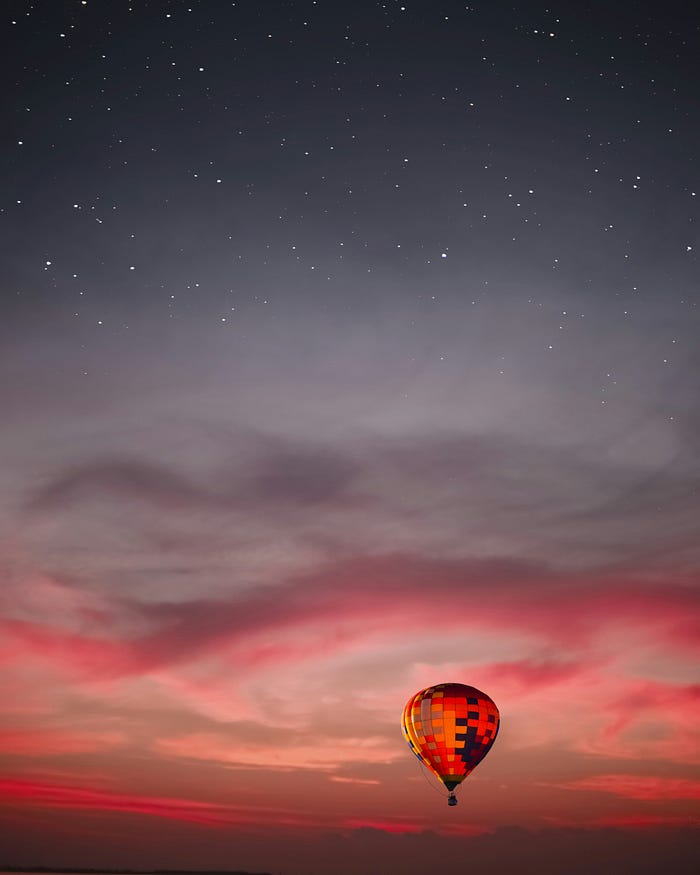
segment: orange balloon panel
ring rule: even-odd
[[[445,683],[426,688],[409,699],[403,711],[402,726],[405,738],[418,759],[431,769],[450,791],[464,780],[489,751],[497,735],[500,723],[499,712],[494,702],[487,695],[473,687],[456,683]]]

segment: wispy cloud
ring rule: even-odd
[[[319,734],[299,738],[298,734],[287,731],[279,744],[233,741],[222,733],[200,734],[175,738],[165,738],[157,742],[156,750],[165,754],[188,758],[200,759],[243,767],[255,766],[273,770],[298,770],[333,771],[353,763],[373,764],[390,762],[405,756],[405,751],[392,740],[380,736],[362,735],[343,737],[324,737]]]
[[[153,509],[174,519],[189,516],[195,531],[211,531],[213,518],[256,532],[260,526],[271,532],[281,520],[296,537],[312,538],[360,553],[374,547],[377,533],[388,550],[405,550],[409,542],[426,551],[438,549],[451,555],[500,555],[524,558],[544,557],[549,562],[587,567],[608,563],[623,567],[643,558],[646,563],[666,565],[671,550],[676,565],[698,559],[692,509],[700,471],[691,454],[681,446],[662,467],[632,453],[594,453],[584,445],[548,445],[502,433],[429,432],[396,436],[353,433],[331,445],[311,438],[244,432],[220,440],[206,469],[198,458],[183,458],[177,463],[138,457],[108,456],[70,465],[47,475],[23,501],[32,515],[71,515],[89,508],[94,513],[108,503],[130,509],[134,524]],[[128,533],[130,518],[123,515],[121,524]]]
[[[105,731],[101,729],[86,731],[48,728],[42,729],[25,728],[0,730],[0,755],[16,757],[46,758],[59,755],[98,751],[106,751],[123,746],[127,740],[126,733],[118,731]]]
[[[634,579],[608,576],[597,580],[516,563],[488,561],[447,562],[403,555],[336,562],[279,585],[244,591],[228,599],[149,603],[106,596],[100,608],[106,615],[92,634],[81,619],[81,632],[69,628],[77,613],[69,600],[63,610],[46,617],[45,623],[5,619],[2,629],[26,654],[70,666],[87,676],[108,677],[146,672],[189,662],[222,649],[236,649],[240,667],[279,663],[340,651],[354,640],[381,633],[386,639],[432,628],[447,630],[508,630],[553,646],[565,645],[570,652],[587,648],[609,628],[643,632],[676,651],[695,649],[693,610],[696,598],[689,586],[662,581],[633,586]],[[575,669],[560,660],[545,665],[529,661],[495,667],[505,678],[528,675],[530,683],[552,679]],[[117,640],[106,618],[111,609],[125,630]],[[295,640],[294,633],[302,628],[317,633]]]
[[[698,748],[692,724],[698,690],[684,679],[698,652],[696,544],[691,532],[678,527],[640,544],[658,522],[655,500],[688,517],[683,455],[654,477],[642,462],[594,458],[580,447],[549,447],[497,435],[373,436],[355,434],[332,447],[310,439],[240,435],[217,444],[210,465],[184,456],[181,462],[115,455],[63,467],[35,486],[24,506],[21,535],[4,559],[6,586],[0,594],[0,690],[15,691],[31,677],[45,681],[23,695],[4,743],[9,757],[58,769],[81,757],[145,749],[160,766],[234,770],[243,782],[284,774],[350,793],[381,792],[389,780],[410,780],[408,753],[398,731],[398,714],[411,691],[439,680],[465,680],[491,693],[504,713],[495,767],[504,786],[525,762],[560,762],[575,783],[581,757],[596,757],[613,776],[624,772],[624,762],[691,763]],[[674,542],[686,559],[670,572],[664,556]],[[194,816],[239,823],[228,811],[211,810]],[[391,830],[412,832],[416,825],[399,816]],[[93,715],[89,728],[70,728],[81,714]],[[385,823],[374,810],[366,825]],[[659,794],[660,808],[674,800]]]
[[[283,809],[228,806],[188,799],[129,794],[79,787],[3,778],[0,782],[0,792],[7,799],[15,803],[54,808],[120,812],[127,814],[138,814],[187,822],[211,827],[258,826],[264,822],[278,826],[320,826],[324,821]]]
[[[700,800],[700,780],[684,778],[672,778],[649,775],[613,774],[587,776],[560,786],[568,789],[589,791],[610,794],[624,798],[647,801],[662,800]]]

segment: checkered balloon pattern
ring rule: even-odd
[[[402,726],[405,738],[417,758],[435,773],[450,792],[463,781],[490,750],[498,732],[500,721],[498,709],[489,696],[471,686],[455,683],[445,683],[426,688],[409,699],[403,711]]]

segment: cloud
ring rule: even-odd
[[[230,806],[187,799],[130,794],[17,779],[0,779],[0,792],[8,802],[41,807],[98,811],[108,811],[127,814],[138,814],[187,822],[204,826],[216,827],[276,825],[299,826],[318,826],[323,822],[296,812],[280,809]]]
[[[380,781],[373,779],[368,779],[356,778],[338,775],[330,775],[328,780],[338,783],[357,784],[361,785],[376,786],[380,786]]]
[[[700,780],[681,778],[670,778],[651,775],[647,776],[623,774],[606,774],[592,776],[575,780],[561,786],[567,789],[607,793],[623,798],[646,801],[669,800],[700,800]]]
[[[531,659],[526,659],[488,664],[480,667],[480,673],[493,680],[498,679],[499,684],[512,689],[515,694],[532,695],[544,689],[570,684],[583,675],[588,674],[598,666],[590,656],[578,661],[552,659],[539,661]]]
[[[637,681],[630,684],[624,694],[608,709],[616,716],[606,729],[606,736],[609,740],[615,738],[622,732],[636,719],[650,713],[661,717],[673,714],[686,716],[687,725],[692,725],[700,714],[700,684],[679,685],[663,684],[647,681]]]
[[[156,742],[156,750],[167,755],[211,761],[241,767],[258,767],[275,770],[297,770],[332,771],[352,763],[373,764],[385,764],[405,756],[405,751],[393,741],[380,736],[323,737],[319,733],[312,737],[306,732],[300,739],[296,733],[287,731],[279,744],[244,742],[239,739],[235,741],[221,733],[201,733],[188,736],[165,738]]]
[[[506,758],[527,749],[592,754],[610,759],[653,757],[673,762],[691,761],[694,741],[689,721],[693,700],[684,683],[651,683],[661,653],[672,677],[697,655],[697,573],[646,565],[561,562],[571,531],[557,525],[587,507],[597,509],[582,530],[598,537],[610,520],[595,521],[601,496],[632,476],[627,470],[617,476],[589,462],[565,473],[566,452],[555,453],[548,473],[543,449],[522,447],[508,465],[508,443],[453,439],[375,440],[326,454],[322,446],[288,441],[265,443],[209,470],[114,460],[66,472],[35,493],[28,527],[45,518],[79,527],[88,518],[136,533],[140,526],[154,526],[141,554],[147,558],[141,578],[131,565],[128,537],[111,558],[105,578],[88,562],[71,574],[55,570],[36,573],[30,561],[17,566],[0,622],[7,672],[42,672],[83,707],[105,708],[116,702],[136,721],[125,732],[144,734],[154,700],[172,716],[172,730],[162,721],[149,739],[155,758],[334,774],[346,763],[387,763],[401,748],[386,736],[410,690],[446,678],[471,682],[492,694],[504,713],[504,731],[498,741]],[[178,548],[176,520],[188,536],[229,540],[226,555],[217,553],[212,587],[201,585],[208,558],[189,540]],[[342,701],[353,701],[353,726],[371,726],[376,746],[357,744],[362,732],[341,727]],[[292,545],[313,545],[302,560],[277,561],[277,532]],[[252,578],[239,554],[248,539],[259,554]],[[170,549],[182,549],[188,574],[171,575]],[[288,733],[281,742],[263,735],[273,722]],[[561,544],[533,559],[532,545],[555,543],[561,534]],[[500,539],[482,552],[481,531],[490,539],[492,524]],[[102,502],[112,516],[102,519],[93,501]]]
[[[698,717],[700,713],[700,684],[661,683],[633,678],[618,681],[616,695],[609,693],[600,703],[601,715],[605,721],[597,737],[580,738],[576,745],[582,752],[624,760],[661,760],[688,764],[700,762],[699,751]]]
[[[569,652],[584,651],[609,628],[644,635],[678,653],[697,649],[693,614],[697,599],[690,585],[665,581],[639,583],[633,578],[611,575],[593,580],[587,575],[559,573],[545,566],[503,561],[445,561],[409,555],[367,557],[322,565],[309,574],[297,576],[281,584],[245,589],[226,599],[192,599],[187,601],[148,603],[105,596],[100,610],[115,613],[122,631],[117,638],[106,620],[93,632],[60,627],[75,610],[68,599],[64,610],[42,623],[5,619],[3,630],[26,653],[82,668],[86,676],[109,677],[147,672],[184,664],[217,652],[235,654],[240,669],[327,656],[378,634],[388,641],[432,630],[508,631]],[[527,676],[530,682],[548,679],[570,670],[560,658],[548,664],[529,662],[500,666],[506,677]]]
[[[14,730],[0,730],[0,754],[15,757],[51,757],[58,755],[111,750],[124,745],[128,739],[124,732],[95,730],[91,731],[23,728]]]
[[[28,503],[28,509],[35,511],[47,511],[86,502],[95,497],[141,501],[170,510],[199,507],[214,500],[205,491],[181,475],[160,464],[126,459],[115,459],[78,465],[65,471],[35,492]]]
[[[340,825],[346,829],[355,830],[376,830],[385,833],[397,835],[415,834],[419,834],[423,831],[423,827],[419,819],[411,820],[398,818],[392,819],[387,817],[383,818],[374,818],[353,817],[344,819]]]
[[[172,527],[186,518],[191,525],[180,534],[183,549],[190,538],[194,551],[224,523],[240,548],[246,539],[276,538],[348,554],[407,551],[461,558],[499,556],[545,561],[569,567],[594,567],[612,563],[619,567],[634,567],[636,557],[650,564],[692,563],[699,557],[691,513],[700,470],[686,451],[673,451],[663,464],[651,463],[644,453],[597,453],[576,445],[552,446],[498,433],[441,432],[370,435],[356,430],[329,444],[319,440],[251,432],[228,435],[213,448],[206,468],[200,458],[184,453],[178,458],[154,460],[116,455],[69,465],[50,475],[26,497],[25,506],[36,525],[49,514],[59,528],[54,537],[70,537],[58,523],[69,514],[72,527],[89,512],[105,515],[108,507],[130,506],[131,514],[96,519],[140,543],[147,531],[155,547],[173,541]]]
[[[239,448],[240,458],[212,472],[211,479],[186,475],[164,464],[130,458],[108,458],[70,467],[35,490],[25,506],[32,512],[55,511],[98,500],[144,503],[171,512],[204,510],[221,511],[239,511],[253,507],[286,504],[311,506],[341,500],[362,468],[348,455],[328,447],[294,443],[260,436],[252,449],[246,439]]]
[[[60,630],[43,624],[9,620],[0,621],[0,630],[14,649],[14,659],[25,664],[42,662],[51,670],[67,669],[78,678],[108,679],[126,675],[144,668],[143,662],[139,662],[138,655],[128,642],[101,637],[94,637],[87,634]]]
[[[343,502],[353,503],[358,499],[350,497],[350,489],[363,471],[362,463],[355,460],[351,455],[329,447],[310,444],[296,444],[268,438],[263,440],[267,452],[261,453],[258,445],[258,456],[246,470],[243,480],[243,493],[255,501],[273,504],[313,505]]]

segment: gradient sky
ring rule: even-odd
[[[673,3],[330,2],[21,1],[3,5],[5,88],[0,216],[3,242],[0,335],[0,766],[1,864],[245,867],[291,875],[351,875],[422,871],[438,855],[483,859],[497,873],[532,857],[541,872],[575,872],[575,860],[615,857],[618,872],[666,871],[691,872],[700,796],[698,579],[700,566],[700,418],[698,20]],[[424,779],[399,730],[403,703],[419,688],[448,680],[486,690],[502,711],[499,739],[450,809]]]

